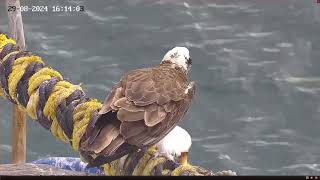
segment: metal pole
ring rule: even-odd
[[[16,164],[17,163],[22,163],[26,162],[26,114],[22,111],[19,109],[17,105],[13,105],[12,116],[12,163]],[[25,42],[23,26],[22,18],[20,8],[20,1],[18,0],[7,0],[7,11],[9,6],[13,6],[17,9],[14,11],[8,11],[8,24],[9,36],[15,40],[20,47],[21,50],[25,50]]]

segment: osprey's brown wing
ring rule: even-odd
[[[113,156],[122,145],[127,144],[141,148],[145,146],[153,145],[159,141],[175,127],[176,123],[182,119],[189,107],[194,91],[187,92],[188,83],[184,74],[178,70],[167,66],[162,65],[156,68],[150,68],[134,70],[124,75],[120,82],[115,86],[109,96],[106,98],[103,106],[99,112],[100,116],[95,127],[87,140],[82,143],[82,149],[86,151],[92,151],[96,153],[100,153],[106,156]]]

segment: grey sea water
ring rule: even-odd
[[[193,59],[191,79],[197,81],[197,91],[191,110],[181,124],[192,135],[191,163],[209,168],[215,171],[230,169],[242,175],[285,175],[289,174],[300,175],[320,175],[320,22],[320,5],[314,0],[283,0],[279,1],[247,0],[125,0],[40,0],[21,0],[22,5],[47,5],[50,12],[23,12],[27,49],[43,57],[47,63],[58,70],[75,84],[82,83],[87,95],[103,100],[107,91],[118,81],[123,73],[132,69],[152,66],[159,63],[166,51],[175,46],[185,46],[189,48]],[[35,122],[28,120],[27,161],[50,156],[77,156],[70,146],[57,140]],[[9,163],[11,151],[11,104],[4,100],[0,100],[0,163]],[[84,5],[85,12],[51,12],[54,5]],[[4,1],[0,0],[0,29],[7,32],[7,14]]]

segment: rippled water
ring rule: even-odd
[[[248,0],[191,0],[187,1],[151,0],[121,0],[107,1],[61,0],[22,1],[24,5],[85,5],[85,12],[59,13],[37,13],[27,12],[23,14],[28,49],[44,57],[46,61],[75,83],[81,83],[90,96],[104,99],[105,94],[126,70],[157,65],[166,51],[177,45],[188,46],[194,61],[191,78],[197,82],[197,91],[192,108],[182,124],[193,136],[193,145],[191,151],[191,163],[215,170],[231,169],[243,175],[302,174],[320,174],[320,68],[320,5],[311,0],[252,1]],[[56,140],[36,123],[29,120],[28,125],[28,161],[47,156],[69,156],[76,155],[70,147]],[[0,120],[0,163],[10,163],[10,112],[10,104],[1,99]],[[7,20],[3,1],[0,1],[0,29],[7,30]]]

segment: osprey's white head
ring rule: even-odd
[[[157,149],[158,147],[158,152],[160,156],[162,155],[167,157],[169,159],[174,161],[178,161],[180,164],[184,165],[188,164],[188,153],[191,147],[192,143],[191,137],[188,132],[184,129],[178,126],[176,126],[173,130],[168,133],[161,141],[156,144]]]
[[[187,73],[190,71],[192,63],[192,60],[189,54],[189,50],[185,47],[175,47],[166,53],[161,63],[172,63],[177,65],[180,67]]]

